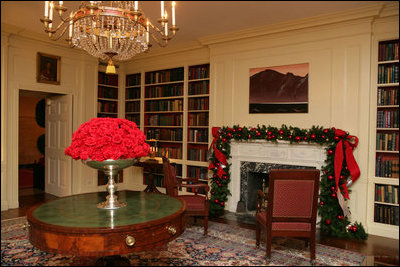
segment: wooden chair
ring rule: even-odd
[[[163,163],[164,179],[166,187],[166,193],[171,196],[184,200],[186,203],[186,208],[185,215],[187,216],[204,217],[204,235],[207,235],[208,224],[209,208],[209,199],[208,197],[209,187],[207,184],[201,183],[197,179],[193,178],[177,178],[175,174],[175,169],[171,164],[168,158],[163,157]],[[178,195],[179,190],[177,189],[182,188],[192,188],[194,194],[186,195]],[[199,193],[199,192],[204,193],[204,195]]]
[[[265,230],[266,238],[266,252],[267,262],[271,257],[271,247],[272,237],[276,236],[293,237],[299,237],[305,239],[310,242],[310,253],[311,263],[315,263],[315,251],[316,239],[315,241],[317,205],[319,190],[319,183],[320,171],[315,169],[271,169],[269,177],[269,184],[266,209],[262,209],[265,197],[264,193],[258,189],[258,202],[256,216],[256,246],[259,248],[261,228]]]

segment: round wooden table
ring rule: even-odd
[[[151,250],[164,245],[184,232],[185,227],[183,214],[187,205],[183,201],[166,195],[133,191],[121,191],[117,193],[119,200],[127,202],[127,206],[116,210],[108,210],[97,208],[97,204],[105,199],[107,193],[103,192],[75,195],[61,198],[32,207],[27,214],[27,219],[29,223],[29,239],[34,246],[45,251],[65,255],[102,257],[114,255],[121,255],[139,251]]]

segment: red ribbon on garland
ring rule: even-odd
[[[221,178],[222,176],[226,174],[226,172],[222,169],[227,165],[226,156],[216,147],[216,143],[220,135],[220,127],[213,127],[212,130],[212,134],[214,138],[210,146],[210,150],[213,149],[214,149],[216,159],[221,163],[216,165],[212,162],[210,164],[208,169],[214,169],[216,166],[217,165],[218,167],[217,175]]]
[[[340,190],[339,185],[339,180],[342,167],[344,159],[346,160],[346,164],[350,173],[353,183],[360,175],[360,170],[355,159],[353,155],[353,150],[357,147],[358,143],[358,138],[355,136],[349,135],[342,130],[336,128],[335,132],[335,136],[341,138],[336,147],[334,163],[336,190]],[[342,183],[342,188],[344,192],[344,197],[349,199],[349,195],[346,183]],[[354,143],[351,142],[354,137]]]

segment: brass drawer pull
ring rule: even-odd
[[[125,242],[126,241],[127,246],[132,247],[135,243],[136,242],[135,238],[129,235],[127,235],[126,238]]]
[[[168,226],[167,229],[169,234],[171,235],[175,235],[177,231],[175,227],[173,226]]]

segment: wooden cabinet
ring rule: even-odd
[[[376,101],[372,121],[373,132],[370,145],[374,148],[373,155],[374,172],[370,174],[370,183],[369,187],[373,205],[373,209],[370,213],[369,220],[372,226],[372,234],[382,235],[393,238],[398,238],[399,228],[399,202],[398,198],[399,182],[399,54],[399,43],[398,38],[394,39],[378,40],[376,44],[376,65],[373,74],[377,77],[373,81],[374,86],[373,97]]]

